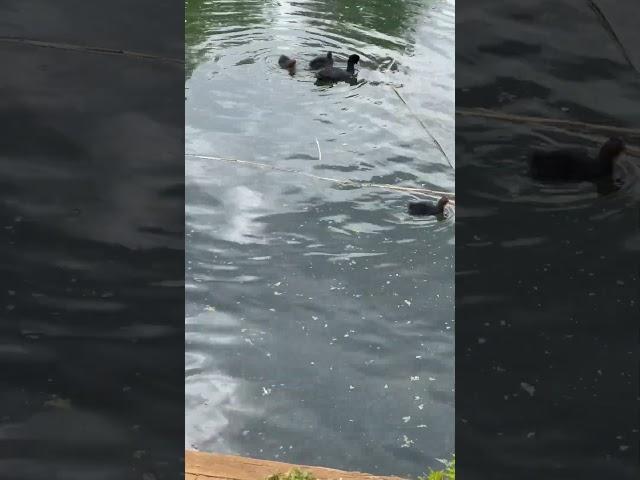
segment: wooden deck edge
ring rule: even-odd
[[[314,466],[297,465],[273,461],[256,459],[231,455],[208,453],[185,450],[185,480],[207,480],[211,479],[224,480],[264,480],[271,475],[279,473],[285,473],[294,468],[310,472],[319,480],[404,480],[397,477],[389,477],[377,476],[356,472],[348,472],[329,468]]]

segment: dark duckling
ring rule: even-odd
[[[408,205],[408,211],[410,215],[419,216],[435,216],[444,217],[444,213],[445,207],[450,200],[447,196],[443,196],[435,203],[429,201],[411,202]]]
[[[539,180],[550,180],[570,182],[597,181],[612,177],[615,163],[618,158],[625,150],[625,143],[620,138],[610,138],[601,148],[597,157],[590,157],[585,151],[575,150],[538,151],[533,153],[530,162],[530,172],[532,177]]]
[[[316,70],[324,68],[328,66],[333,66],[333,58],[331,52],[327,52],[326,56],[320,56],[316,57],[310,61],[309,66],[310,70]]]
[[[296,60],[289,57],[285,55],[281,55],[278,61],[279,66],[284,69],[288,69],[291,70],[295,67],[296,63]]]
[[[329,82],[337,82],[344,81],[349,82],[355,80],[356,76],[355,71],[355,65],[359,62],[360,58],[357,54],[353,54],[348,58],[348,62],[346,70],[330,66],[324,68],[316,74],[317,79],[322,82],[328,81]]]

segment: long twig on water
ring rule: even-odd
[[[598,135],[598,140],[607,135],[617,135],[624,136],[626,140],[633,139],[640,139],[640,130],[622,127],[588,123],[570,120],[527,116],[504,113],[481,108],[473,109],[456,109],[456,115],[468,117],[476,117],[512,123],[519,123],[566,131],[579,134],[583,138],[585,137],[584,132]],[[640,149],[631,146],[627,146],[626,153],[633,156],[640,157]]]
[[[479,108],[465,109],[461,108],[456,110],[456,115],[488,118],[512,122],[532,124],[540,124],[544,126],[558,126],[566,129],[589,130],[613,133],[630,136],[640,137],[640,130],[636,129],[575,121],[564,119],[557,119],[545,117],[537,117],[503,113],[489,109]]]
[[[321,163],[322,159],[322,156],[319,142],[317,138],[315,138],[316,143],[318,152],[318,159]]]
[[[454,167],[441,145],[438,141],[430,132],[426,126],[418,116],[413,112],[411,108],[398,91],[395,87],[391,86],[390,87],[407,108],[410,113],[422,127],[429,136],[440,151],[447,162],[451,168],[455,168]]]
[[[192,153],[185,153],[185,156],[193,157],[210,160],[220,161],[244,165],[276,171],[284,172],[333,183],[341,186],[357,188],[375,188],[406,193],[413,195],[418,195],[435,198],[439,198],[443,195],[447,195],[450,199],[451,204],[455,204],[455,193],[414,187],[405,187],[388,184],[382,184],[370,182],[364,182],[349,180],[342,180],[313,174],[294,169],[282,167],[251,161]]]
[[[99,47],[82,45],[54,42],[42,41],[20,37],[0,36],[0,42],[34,46],[44,48],[49,48],[93,54],[117,56],[147,60],[164,62],[179,65],[184,65],[184,60],[180,59],[132,51]]]
[[[640,73],[634,64],[626,49],[602,10],[594,0],[586,0],[587,3],[598,18],[601,25],[607,32],[617,46],[620,52],[630,67],[637,72]]]

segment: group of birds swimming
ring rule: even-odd
[[[563,182],[592,182],[597,184],[603,182],[610,183],[612,179],[616,161],[625,150],[625,143],[620,138],[611,138],[604,143],[596,157],[590,156],[587,152],[579,150],[562,150],[544,151],[540,150],[533,152],[529,160],[529,173],[532,178],[542,181]],[[332,52],[327,52],[326,56],[319,56],[312,59],[309,63],[309,70],[316,70],[316,77],[319,82],[327,82],[334,83],[343,81],[353,83],[356,79],[355,65],[359,62],[360,58],[357,54],[353,54],[348,57],[346,69],[335,67]],[[445,209],[450,200],[447,196],[442,196],[437,202],[429,201],[410,202],[408,206],[408,214],[416,216],[435,216],[441,219],[446,217]],[[297,61],[282,54],[278,62],[280,67],[287,70],[292,74],[295,70]]]
[[[355,71],[355,65],[360,61],[360,57],[356,54],[352,54],[348,58],[346,69],[335,67],[332,52],[327,52],[326,56],[319,56],[312,59],[309,63],[309,70],[317,70],[316,75],[318,82],[327,82],[334,83],[343,81],[348,82],[353,82],[357,81],[357,75]],[[280,67],[287,70],[293,75],[297,64],[296,60],[285,55],[281,55],[278,62]]]

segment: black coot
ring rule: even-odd
[[[336,82],[345,81],[349,82],[355,80],[356,76],[355,71],[355,64],[359,62],[360,58],[357,54],[353,54],[348,58],[348,62],[346,70],[330,66],[324,68],[316,74],[317,79],[322,82]]]
[[[278,61],[279,66],[282,68],[291,70],[295,67],[296,61],[295,59],[289,58],[289,57],[285,55],[281,55]]]
[[[601,148],[597,157],[591,157],[585,151],[573,150],[539,151],[534,152],[530,161],[530,173],[533,178],[541,180],[550,180],[570,182],[592,181],[592,182],[612,177],[615,162],[625,149],[625,143],[620,138],[610,138]]]
[[[333,65],[333,58],[331,52],[327,52],[326,56],[320,56],[316,57],[310,61],[309,66],[310,70],[316,70],[321,69],[325,67]]]
[[[444,216],[444,211],[446,204],[450,201],[448,197],[444,196],[439,199],[437,203],[432,202],[428,201],[412,202],[408,203],[408,211],[410,215],[419,216]]]

